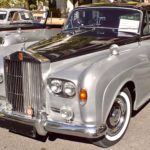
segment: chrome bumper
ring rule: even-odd
[[[91,125],[75,125],[70,123],[66,123],[58,122],[51,120],[47,120],[45,116],[42,114],[40,114],[38,118],[35,119],[27,118],[21,116],[9,114],[0,113],[0,118],[4,118],[3,119],[19,123],[32,126],[35,128],[38,134],[44,136],[49,132],[57,133],[62,134],[75,136],[89,138],[96,138],[100,137],[104,135],[106,130],[106,126],[104,125],[98,127]]]
[[[51,132],[64,134],[69,135],[77,136],[79,137],[92,138],[96,138],[100,137],[104,135],[106,130],[106,126],[102,126],[98,127],[93,126],[77,125],[69,124],[51,121],[50,120],[46,122],[44,127],[46,130],[47,131]]]

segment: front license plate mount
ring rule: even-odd
[[[36,132],[35,128],[34,127],[30,125],[24,124],[10,120],[8,120],[2,117],[0,117],[0,127],[8,129],[9,131],[14,133],[23,135],[28,137],[35,138],[36,138],[37,133]]]
[[[10,122],[9,131],[14,133],[23,135],[28,137],[35,138],[36,138],[36,131],[34,127],[33,126],[20,123],[12,121]]]

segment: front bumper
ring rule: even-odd
[[[39,113],[41,114],[37,117],[39,118],[29,118],[21,116],[14,114],[2,113],[1,111],[0,116],[0,118],[2,118],[7,121],[12,121],[16,123],[24,125],[28,125],[33,126],[36,132],[40,135],[44,136],[49,132],[57,133],[62,134],[75,136],[87,138],[98,138],[104,135],[106,130],[106,126],[104,125],[98,127],[93,125],[77,125],[70,123],[57,122],[49,119],[47,119],[46,115],[45,117],[45,113]]]

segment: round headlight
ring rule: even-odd
[[[62,81],[58,80],[52,80],[50,83],[50,88],[53,93],[57,94],[61,92],[62,92]]]
[[[75,85],[74,84],[70,82],[67,82],[64,84],[63,91],[66,95],[71,97],[75,95],[76,91],[75,90]]]

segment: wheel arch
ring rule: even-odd
[[[101,109],[103,109],[102,112],[102,117],[103,117],[102,119],[105,123],[106,121],[108,116],[114,102],[116,97],[117,97],[118,93],[120,92],[126,87],[128,88],[131,94],[132,108],[132,112],[134,109],[134,105],[136,98],[136,89],[134,81],[130,79],[128,79],[126,80],[121,83],[116,83],[114,87],[114,84],[109,85],[109,87],[107,87],[103,96],[103,99]],[[107,97],[108,93],[110,93],[109,96],[108,95]]]
[[[136,98],[136,90],[135,85],[133,81],[128,81],[122,88],[120,91],[121,91],[125,88],[127,87],[129,89],[131,96],[132,107],[132,111],[134,111],[134,106]]]

